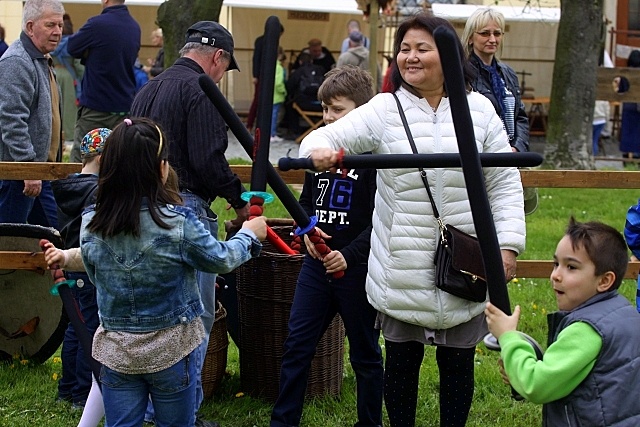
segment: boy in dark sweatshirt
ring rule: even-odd
[[[95,193],[97,189],[101,155],[105,142],[111,131],[105,128],[98,128],[87,133],[82,140],[80,146],[83,167],[80,173],[71,174],[65,179],[52,181],[52,189],[57,203],[60,232],[66,249],[80,247],[79,241],[82,213],[85,207],[95,203]],[[63,372],[58,385],[58,399],[71,402],[77,408],[84,407],[91,387],[91,368],[87,353],[81,347],[72,324],[69,324],[65,333],[61,355]],[[76,280],[76,286],[71,288],[89,332],[92,336],[99,324],[95,287],[84,272],[65,272],[66,279]]]
[[[305,235],[305,244],[308,252],[299,275],[289,321],[289,334],[284,345],[285,351],[281,368],[279,396],[273,409],[270,427],[296,426],[300,424],[310,366],[319,340],[336,314],[340,314],[349,340],[350,360],[356,376],[358,425],[382,426],[383,363],[379,343],[379,330],[374,328],[377,311],[368,303],[365,286],[370,245],[371,221],[374,204],[376,172],[369,169],[353,169],[344,171],[307,174],[299,202],[310,216],[315,216],[320,234],[333,250],[323,257]],[[333,69],[327,73],[318,93],[318,98],[322,103],[324,123],[328,124],[342,117],[352,110],[369,101],[373,95],[373,82],[369,73],[355,66],[346,66]],[[344,270],[344,277],[333,279],[332,274]]]

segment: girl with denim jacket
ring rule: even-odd
[[[101,379],[107,427],[142,425],[149,394],[154,402],[156,423],[165,426],[193,426],[195,421],[197,348],[206,334],[200,317],[203,307],[196,280],[196,270],[219,273],[231,271],[260,252],[260,241],[266,237],[266,225],[263,217],[246,222],[240,232],[227,242],[220,242],[208,232],[190,209],[175,204],[178,200],[164,185],[169,172],[166,139],[157,125],[146,118],[127,119],[114,129],[104,150],[96,204],[84,211],[81,232],[82,260],[90,278],[96,286],[100,325],[94,337],[92,353],[94,358],[102,364]]]

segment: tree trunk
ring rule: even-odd
[[[594,169],[595,165],[589,149],[592,144],[592,124],[595,95],[598,56],[602,54],[600,47],[603,21],[603,0],[561,0],[561,15],[558,32],[550,102],[550,106],[545,154],[545,166],[554,169]]]
[[[165,62],[165,67],[171,65],[179,56],[179,50],[184,46],[186,30],[193,24],[199,21],[218,21],[223,1],[224,0],[168,0],[161,4],[158,10],[157,20],[159,26],[163,31]]]

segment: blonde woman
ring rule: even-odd
[[[507,132],[512,151],[524,152],[529,151],[529,123],[521,97],[519,82],[515,71],[510,67],[495,57],[501,52],[502,44],[505,33],[505,19],[501,13],[491,8],[478,8],[469,18],[466,23],[462,38],[462,44],[476,75],[471,83],[474,90],[484,95],[490,100],[501,119]]]

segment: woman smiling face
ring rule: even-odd
[[[431,96],[442,93],[444,89],[444,78],[440,58],[433,36],[425,30],[414,28],[407,31],[401,43],[399,51],[396,58],[399,71],[404,81],[411,85],[420,93],[425,97]]]

